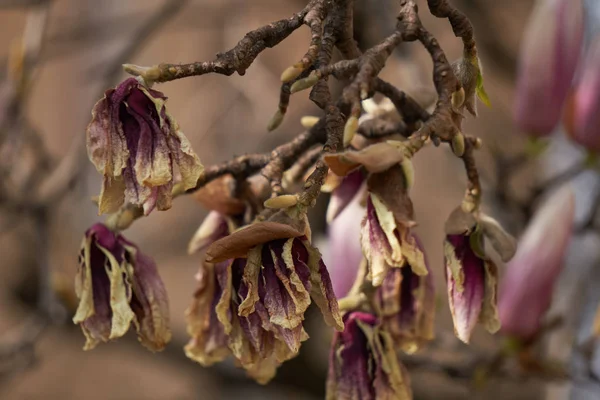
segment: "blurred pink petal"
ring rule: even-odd
[[[353,285],[358,269],[363,257],[360,240],[361,224],[365,211],[364,207],[360,206],[360,196],[356,196],[338,217],[330,223],[328,233],[330,247],[329,247],[327,264],[336,298],[344,297]]]
[[[528,134],[539,136],[549,135],[560,120],[562,108],[572,82],[580,56],[583,37],[583,6],[581,0],[538,0],[529,19],[520,53],[518,72],[518,77],[514,116],[517,126]]]
[[[570,188],[565,188],[554,194],[542,207],[536,214],[520,241],[516,256],[507,266],[506,272],[501,284],[499,300],[499,312],[503,332],[523,339],[530,338],[540,329],[540,321],[550,305],[555,283],[563,267],[565,253],[571,237],[574,217],[574,195]]]
[[[566,113],[566,119],[567,131],[573,140],[592,151],[600,151],[600,34],[592,42],[582,68],[582,73]]]

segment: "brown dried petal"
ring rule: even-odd
[[[399,163],[403,160],[404,155],[399,145],[388,143],[390,142],[380,142],[365,148],[359,151],[352,150],[340,153],[325,155],[324,160],[333,172],[337,175],[344,176],[362,164],[367,171],[373,173],[382,172]]]
[[[463,211],[461,207],[457,207],[456,209],[452,211],[445,224],[445,231],[446,235],[462,235],[472,231],[474,229],[477,222],[473,214]]]
[[[368,178],[367,185],[371,193],[376,194],[385,205],[393,214],[397,222],[408,227],[415,225],[414,218],[414,210],[412,202],[409,196],[405,180],[404,172],[401,166],[397,165],[389,168],[386,172],[374,173]]]
[[[481,215],[478,219],[479,226],[480,226],[484,235],[490,242],[493,248],[504,262],[510,261],[516,253],[517,245],[515,238],[508,234],[496,220],[486,215]]]
[[[236,216],[244,213],[245,205],[243,201],[234,197],[233,196],[233,189],[235,181],[229,174],[212,181],[207,184],[201,189],[194,193],[194,198],[203,205],[206,209],[216,211],[224,215],[232,216]]]
[[[273,240],[304,236],[304,233],[288,225],[269,221],[254,223],[237,231],[226,237],[216,241],[206,250],[206,261],[215,263],[234,258],[245,258],[249,250],[253,247]]]

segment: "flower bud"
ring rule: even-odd
[[[514,258],[508,265],[500,288],[499,303],[498,307],[503,333],[515,336],[522,339],[528,339],[537,333],[540,327],[541,319],[549,308],[555,283],[564,264],[564,259],[568,244],[572,235],[572,227],[574,219],[574,197],[572,192],[568,187],[552,195],[536,214],[521,238],[518,250]]]
[[[519,59],[517,87],[514,112],[514,118],[517,126],[528,134],[539,136],[549,135],[560,120],[561,112],[575,73],[581,51],[583,36],[583,6],[581,0],[538,0],[530,17],[525,31]]]
[[[572,140],[592,151],[600,152],[600,35],[599,35],[592,41],[581,71],[581,75],[574,92],[570,98],[565,110],[565,120],[566,130]]]

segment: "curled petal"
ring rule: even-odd
[[[279,239],[285,239],[303,236],[304,233],[287,224],[266,221],[252,224],[235,232],[230,235],[215,242],[206,250],[206,261],[215,263],[234,258],[244,258],[250,249],[260,244]]]
[[[198,229],[193,236],[188,245],[188,254],[192,254],[196,252],[204,249],[210,245],[213,242],[227,235],[230,229],[228,222],[223,215],[215,211],[211,211],[206,217]]]
[[[225,359],[230,353],[228,346],[228,339],[224,326],[219,320],[223,315],[218,305],[231,284],[231,270],[228,262],[215,265],[211,264],[204,264],[197,275],[198,284],[193,303],[186,311],[187,330],[191,338],[185,348],[185,352],[187,357],[203,365],[208,366]],[[229,309],[229,300],[227,300],[227,309]],[[229,321],[230,317],[226,315],[226,320]]]
[[[361,165],[369,172],[373,173],[382,172],[399,163],[403,160],[404,156],[401,145],[394,142],[380,142],[367,147],[359,151],[352,150],[340,153],[325,155],[324,160],[333,172],[339,176],[346,176]]]
[[[136,246],[130,243],[126,243],[125,248],[128,254],[131,269],[130,273],[133,291],[131,302],[131,307],[136,316],[135,321],[139,339],[144,346],[153,351],[161,351],[171,339],[169,308],[167,293],[153,260],[139,251]]]
[[[464,236],[449,236],[444,245],[444,251],[446,266],[446,274],[449,304],[453,319],[455,332],[458,338],[468,344],[472,332],[478,321],[485,295],[485,278],[484,261],[478,258],[469,247],[468,240]]]

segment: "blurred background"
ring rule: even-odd
[[[33,137],[33,145],[22,147],[18,139],[1,153],[2,178],[21,182],[23,187],[3,189],[24,193],[22,204],[0,196],[0,399],[280,399],[315,399],[323,397],[330,336],[317,313],[308,317],[308,330],[312,339],[304,343],[299,357],[281,367],[278,377],[265,388],[254,383],[228,363],[206,369],[185,358],[182,349],[187,340],[184,313],[192,298],[200,255],[187,256],[187,243],[207,212],[189,196],[178,199],[169,212],[156,212],[135,224],[125,235],[156,260],[170,295],[173,339],[163,353],[151,354],[139,345],[133,335],[83,353],[84,336],[71,321],[74,304],[73,282],[82,233],[99,218],[91,197],[99,193],[100,177],[88,161],[84,146],[85,128],[90,119],[90,110],[106,89],[125,78],[120,64],[152,65],[161,62],[177,63],[212,59],[217,52],[233,47],[247,31],[298,12],[307,2],[300,0],[53,0],[0,0],[0,110],[0,126],[20,137]],[[169,97],[168,106],[206,166],[246,153],[268,151],[302,131],[299,121],[302,115],[318,115],[318,108],[308,101],[307,91],[294,96],[282,127],[268,134],[265,126],[277,107],[281,71],[304,55],[310,35],[304,26],[276,48],[265,50],[243,76],[204,75],[157,86]],[[492,150],[508,155],[523,147],[511,119],[517,55],[522,32],[533,0],[456,0],[452,2],[472,20],[485,73],[485,84],[494,107],[479,107],[479,118],[466,120],[465,131],[483,138],[485,149],[478,154],[484,180],[488,188],[497,172]],[[465,346],[455,342],[445,296],[442,253],[443,225],[448,214],[461,200],[465,185],[461,161],[447,152],[429,148],[415,158],[416,184],[412,193],[421,235],[436,278],[438,288],[437,339],[455,350]],[[478,389],[469,381],[432,368],[410,368],[416,399],[518,399],[565,398],[564,386],[497,378]],[[412,44],[400,46],[381,75],[426,105],[434,98],[429,55],[420,46]],[[397,0],[356,0],[356,36],[362,49],[372,46],[394,29]],[[422,22],[435,35],[451,61],[461,56],[462,44],[453,34],[447,21],[429,16],[425,2],[419,0]],[[34,185],[48,191],[51,201],[43,209],[31,211],[24,204]],[[312,215],[313,232],[321,238],[325,235],[325,194]],[[50,322],[35,315],[50,297],[57,295],[66,308],[49,310],[54,317]],[[523,222],[492,209],[491,214],[502,219],[511,233],[519,234]],[[483,350],[493,345],[494,339],[479,329],[473,342]],[[15,98],[13,84],[25,80],[27,89],[23,98]],[[518,189],[532,180],[533,169],[512,185]],[[570,342],[559,338],[552,347],[560,354]],[[30,44],[26,55],[20,55],[24,38]],[[322,251],[327,255],[327,241],[320,239]],[[56,293],[42,290],[49,281]],[[495,200],[486,197],[485,203],[492,206]],[[447,361],[448,355],[440,354],[440,360]]]

